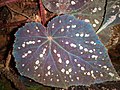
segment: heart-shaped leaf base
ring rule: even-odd
[[[16,35],[15,33],[16,39],[14,45],[13,54],[15,58],[16,64],[16,66],[21,75],[28,77],[38,82],[48,86],[58,87],[63,88],[67,88],[74,85],[76,86],[80,85],[84,85],[87,86],[96,83],[101,83],[107,81],[111,81],[115,80],[115,81],[119,79],[119,77],[111,63],[110,59],[105,48],[98,38],[98,37],[95,33],[91,25],[81,20],[78,20],[72,16],[68,15],[62,15],[56,17],[48,23],[47,28],[46,28],[39,23],[34,22],[28,23],[17,31]]]

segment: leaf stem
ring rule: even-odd
[[[39,13],[40,11],[41,23],[44,25],[46,21],[46,20],[45,16],[46,18],[45,14],[45,10],[43,6],[42,0],[39,0],[39,5],[40,9]]]

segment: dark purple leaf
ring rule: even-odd
[[[91,1],[89,0],[43,0],[43,3],[46,8],[50,11],[52,12],[61,14],[70,13],[74,11],[80,10],[83,6],[87,6],[85,5],[87,4]]]
[[[105,18],[103,24],[105,26],[102,27],[100,28],[105,29],[103,27],[107,27],[113,25],[111,26],[118,24],[120,24],[120,0],[108,0],[107,3],[106,11]],[[105,24],[106,24],[107,25],[105,25]]]
[[[16,34],[15,33],[16,38],[14,46],[13,53],[16,62],[17,68],[21,75],[28,77],[38,82],[48,86],[67,88],[74,85],[76,86],[81,85],[87,86],[96,83],[101,83],[107,81],[115,81],[119,79],[119,77],[111,63],[110,59],[105,48],[98,38],[94,31],[94,30],[90,24],[85,22],[81,20],[78,20],[72,16],[68,15],[60,15],[62,16],[58,16],[49,22],[46,28],[39,23],[35,23],[35,22],[28,23],[23,27],[18,30]]]
[[[105,8],[106,0],[91,0],[87,6],[85,7],[83,7],[83,9],[76,12],[74,15],[79,18],[85,21],[86,22],[91,23],[95,31],[97,31],[100,27],[102,23],[103,19],[103,16],[105,12]]]
[[[80,19],[84,20],[89,23],[91,23],[95,30],[96,31],[97,31],[101,24],[103,20],[104,11],[105,11],[104,9],[106,1],[107,0],[43,0],[44,5],[49,11],[60,14],[65,14],[65,13],[74,15],[75,16]]]
[[[108,27],[113,26],[117,24],[120,24],[120,1],[119,0],[113,1],[115,0],[108,0],[107,5],[106,12],[103,24],[101,27],[97,32],[97,34],[101,32],[103,30],[104,32],[104,28],[105,30],[108,26],[110,26]]]
[[[104,44],[108,43],[109,40],[111,36],[112,33],[111,30],[112,32],[111,27],[115,25],[120,24],[120,0],[107,0],[106,14],[105,15],[104,21],[101,27],[97,32],[97,33],[102,41],[103,43],[104,41]]]

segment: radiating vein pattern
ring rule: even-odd
[[[62,15],[56,17],[49,22],[46,28],[39,23],[34,22],[28,23],[24,26],[19,29],[15,34],[16,38],[14,45],[13,54],[15,58],[16,64],[16,66],[21,75],[28,77],[42,84],[49,86],[64,88],[68,88],[70,86],[74,86],[83,85],[87,86],[96,83],[101,83],[107,81],[115,81],[119,79],[119,77],[114,68],[112,64],[105,48],[98,38],[90,24],[85,22],[81,20],[78,20],[72,16],[68,15]]]

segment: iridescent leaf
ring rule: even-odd
[[[34,22],[28,23],[23,27],[18,30],[16,34],[15,33],[16,39],[14,45],[13,54],[15,58],[16,64],[18,66],[16,66],[21,75],[28,77],[38,82],[48,86],[58,87],[63,88],[67,88],[74,85],[76,86],[81,85],[87,86],[96,83],[101,83],[107,81],[115,81],[119,79],[119,77],[111,63],[110,59],[105,48],[98,38],[94,31],[94,30],[90,24],[85,22],[81,20],[77,20],[75,17],[68,15],[60,15],[62,16],[58,16],[49,22],[46,28],[39,23]]]

